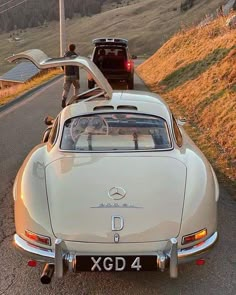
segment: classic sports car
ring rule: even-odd
[[[54,120],[48,118],[47,124],[51,124],[44,135],[43,142],[35,147],[26,158],[17,175],[13,189],[16,232],[14,236],[14,246],[30,259],[29,264],[34,265],[36,261],[46,262],[41,279],[42,283],[50,283],[54,270],[57,277],[62,277],[65,271],[77,272],[84,271],[129,271],[162,270],[169,269],[170,277],[176,278],[178,274],[178,264],[200,259],[217,242],[217,203],[219,195],[218,182],[212,167],[202,153],[193,143],[173,116],[165,102],[157,95],[149,92],[133,91],[113,91],[108,82],[93,62],[83,57],[51,59],[39,50],[32,50],[10,57],[9,61],[25,58],[30,60],[41,69],[71,64],[79,66],[92,75],[97,87],[71,98],[66,106]]]

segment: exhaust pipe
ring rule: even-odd
[[[41,276],[41,280],[40,278],[42,284],[49,284],[51,281],[52,277],[54,273],[54,264],[48,263],[44,266],[43,272]]]

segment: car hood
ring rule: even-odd
[[[142,157],[130,156],[86,156],[82,155],[63,158],[50,163],[46,168],[46,181],[49,207],[52,227],[56,238],[72,241],[113,243],[118,233],[120,242],[145,242],[166,240],[179,234],[185,193],[186,167],[182,162],[174,158],[162,156],[146,156]]]

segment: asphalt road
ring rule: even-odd
[[[60,100],[62,89],[62,78],[49,86],[42,88],[36,93],[16,104],[0,112],[0,258],[0,294],[28,295],[49,294],[118,294],[128,294],[183,295],[191,294],[202,295],[236,295],[236,211],[235,196],[229,195],[225,189],[221,188],[219,207],[219,230],[220,238],[218,244],[209,255],[204,266],[198,266],[193,263],[179,267],[179,279],[171,280],[167,271],[163,273],[158,272],[142,273],[92,273],[68,274],[61,280],[53,278],[51,285],[43,285],[39,282],[43,265],[39,264],[36,268],[27,267],[27,260],[23,258],[13,249],[12,242],[14,231],[14,224],[12,190],[14,178],[23,160],[28,153],[40,140],[44,129],[43,118],[48,114],[55,116],[60,110]],[[135,82],[135,89],[145,90],[145,86],[137,76]],[[86,87],[84,78],[81,87]]]

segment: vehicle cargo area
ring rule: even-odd
[[[127,58],[126,54],[125,49],[120,47],[118,48],[107,48],[101,47],[103,48],[97,48],[94,59],[95,64],[103,71],[110,70],[108,71],[126,70],[127,68]]]

